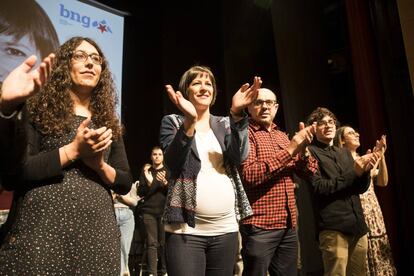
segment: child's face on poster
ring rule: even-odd
[[[26,59],[30,56],[34,54],[38,57],[38,64],[40,60],[40,53],[33,42],[28,34],[24,35],[21,39],[17,39],[12,35],[0,34],[0,81],[3,81],[8,74],[15,68],[19,65]]]

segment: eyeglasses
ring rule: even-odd
[[[101,56],[95,53],[89,54],[86,53],[86,52],[80,50],[76,51],[75,51],[72,56],[73,60],[77,62],[86,62],[89,56],[91,58],[92,62],[93,63],[97,65],[102,65],[103,60]]]
[[[274,107],[277,103],[276,100],[264,100],[258,99],[254,101],[253,104],[256,107],[260,107],[264,105],[262,104],[266,104],[266,106],[270,108]]]
[[[326,121],[322,120],[321,120],[317,122],[317,126],[325,127],[329,125],[331,125],[331,126],[336,124],[336,121],[332,119]]]
[[[355,131],[350,131],[348,132],[344,135],[348,135],[359,136],[359,133]]]

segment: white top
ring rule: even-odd
[[[198,152],[201,162],[201,169],[197,177],[195,228],[190,227],[186,224],[166,224],[165,229],[169,232],[180,234],[187,234],[209,236],[219,235],[238,231],[238,225],[235,213],[235,193],[231,181],[225,171],[222,150],[219,143],[211,129],[206,133],[196,132],[195,137]]]
[[[131,202],[132,206],[130,206],[120,201],[115,198],[114,203],[114,207],[117,208],[127,208],[136,206],[140,198],[139,197],[137,193],[137,188],[139,184],[139,181],[135,181],[131,186],[131,189],[128,194],[122,196]]]

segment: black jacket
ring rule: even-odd
[[[140,212],[153,215],[157,217],[161,217],[163,215],[166,198],[168,187],[156,179],[157,172],[166,171],[166,179],[169,180],[169,174],[168,170],[164,167],[157,170],[151,167],[149,170],[153,177],[153,181],[151,185],[152,186],[148,186],[147,180],[143,171],[141,173],[137,194],[142,198],[139,203],[138,207]]]
[[[319,230],[333,230],[352,235],[361,236],[368,232],[364,217],[359,195],[363,193],[368,189],[370,181],[368,172],[359,177],[356,174],[354,168],[354,160],[349,150],[333,146],[329,146],[316,140],[308,147],[313,156],[318,160],[319,170],[311,179],[314,195],[315,214]]]

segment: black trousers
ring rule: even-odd
[[[297,276],[298,244],[296,231],[290,228],[273,230],[266,230],[250,225],[240,225],[240,231],[242,238],[242,254],[244,267],[243,276],[266,276],[268,271],[271,276],[277,275],[280,276]]]
[[[143,220],[146,232],[147,256],[147,269],[149,274],[157,275],[157,265],[158,261],[160,262],[161,270],[164,274],[166,271],[165,248],[165,235],[164,226],[161,221],[161,217],[156,217],[150,214],[143,213]]]
[[[238,247],[238,232],[225,234],[214,236],[202,236],[167,233],[166,238],[167,264],[168,276],[232,276]]]

